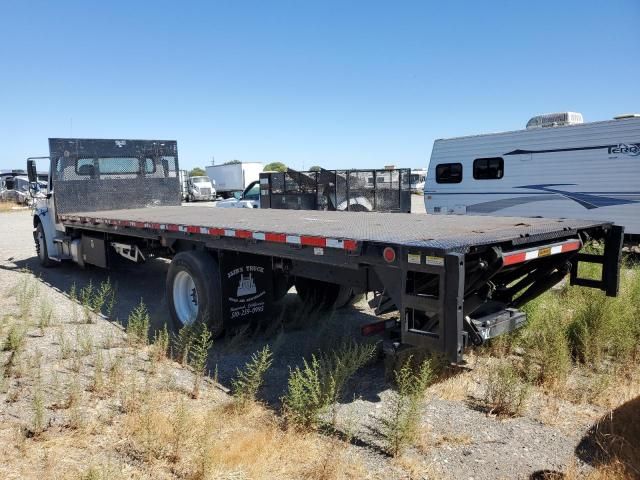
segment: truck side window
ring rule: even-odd
[[[497,179],[503,178],[504,172],[504,160],[500,157],[494,157],[492,158],[481,158],[474,160],[473,167],[473,178],[478,180]]]
[[[461,163],[447,163],[445,164],[438,164],[436,167],[436,183],[460,183],[462,179],[463,168]]]
[[[145,173],[149,174],[154,173],[156,169],[155,167],[154,160],[151,158],[147,157],[144,161],[144,167]]]
[[[93,176],[95,172],[94,162],[94,158],[93,157],[89,158],[79,158],[76,160],[75,171],[77,175],[88,176]]]
[[[254,182],[245,192],[243,196],[244,201],[245,200],[258,200],[260,196],[260,183],[258,182]]]

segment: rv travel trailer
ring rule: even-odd
[[[622,115],[607,121],[583,123],[581,114],[569,112],[539,116],[531,119],[524,130],[435,140],[424,190],[426,213],[431,214],[455,214],[544,217],[605,220],[624,226],[628,239],[640,240],[640,114]]]

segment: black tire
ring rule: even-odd
[[[341,286],[337,284],[310,279],[297,277],[295,281],[296,290],[302,301],[313,310],[327,310],[335,307],[336,301],[340,294]]]
[[[46,238],[45,234],[44,229],[40,221],[38,221],[34,233],[34,238],[36,250],[40,263],[43,267],[48,268],[52,267],[57,266],[57,262],[54,261],[49,258],[48,249],[46,243]]]
[[[366,206],[359,204],[355,203],[357,204],[349,205],[348,210],[352,212],[368,212],[369,210]]]
[[[286,295],[293,284],[291,277],[288,276],[281,273],[274,273],[273,278],[273,301],[278,301],[282,299]]]
[[[220,282],[219,265],[215,258],[207,252],[201,251],[188,251],[179,253],[174,257],[169,267],[166,280],[166,297],[170,312],[173,330],[177,331],[185,325],[177,313],[174,298],[174,284],[180,272],[186,272],[191,278],[195,287],[195,293],[197,304],[197,315],[194,323],[204,322],[207,326],[215,339],[223,333],[224,327],[224,318],[222,308],[222,290]]]
[[[340,286],[340,290],[335,302],[335,308],[345,308],[350,306],[360,301],[364,297],[364,293],[359,290],[346,286]]]

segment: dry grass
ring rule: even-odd
[[[184,397],[172,391],[159,396],[155,395],[144,400],[137,410],[127,415],[124,421],[125,447],[131,454],[144,460],[147,470],[160,477],[173,470],[181,478],[217,478],[234,475],[240,478],[361,478],[365,472],[361,463],[346,456],[342,444],[335,446],[335,440],[284,428],[279,419],[272,412],[257,404],[238,412],[229,402],[212,406],[207,402],[188,400],[189,406],[185,408]],[[304,451],[304,458],[291,453]]]
[[[105,302],[94,303],[73,322],[55,310],[65,298],[38,287],[31,275],[21,273],[0,318],[0,359],[0,478],[122,479],[126,478],[191,479],[220,478],[302,478],[325,479],[358,478],[388,478],[391,470],[403,478],[432,478],[436,476],[428,459],[435,449],[473,444],[473,438],[465,432],[423,431],[410,449],[392,460],[381,457],[373,464],[347,442],[315,431],[289,429],[277,413],[251,401],[242,410],[207,377],[200,379],[198,399],[191,395],[196,378],[192,368],[166,359],[168,335],[157,333],[155,345],[146,345],[146,319],[135,342],[129,342],[121,330],[94,315],[108,308]],[[617,325],[625,328],[625,335],[636,335],[627,321],[635,311],[618,300],[605,300],[607,308],[598,310],[607,328],[580,320],[599,340],[581,350],[586,356],[575,355],[575,344],[565,329],[558,329],[550,320],[556,318],[538,304],[531,326],[519,334],[501,341],[500,347],[472,357],[472,369],[441,378],[427,393],[454,402],[483,393],[496,364],[512,363],[519,377],[508,374],[494,380],[498,400],[511,399],[510,384],[530,384],[533,392],[527,414],[546,418],[548,425],[568,416],[567,431],[577,424],[590,425],[607,409],[614,409],[594,427],[593,438],[608,454],[592,471],[570,464],[563,473],[566,478],[616,479],[636,476],[640,432],[636,428],[640,394],[640,363],[626,342],[619,348],[608,337]],[[552,352],[560,340],[567,342],[569,364],[565,372],[565,353],[561,352],[555,364],[544,364],[544,352]],[[558,320],[565,327],[574,323],[581,303],[572,301]],[[628,283],[638,270],[626,274],[623,290],[629,296],[637,291]],[[553,294],[561,301],[586,297],[565,291]],[[610,307],[624,318],[621,324],[607,312]],[[581,409],[588,413],[578,422],[572,421]],[[524,354],[513,354],[515,347],[524,348]],[[553,297],[541,299],[552,303]]]
[[[590,438],[600,451],[601,459],[592,471],[586,473],[573,465],[561,474],[549,474],[547,478],[580,478],[601,479],[640,478],[640,321],[640,266],[627,264],[621,271],[620,295],[616,298],[608,298],[596,290],[570,287],[548,292],[526,306],[530,321],[521,331],[497,341],[484,352],[500,358],[519,372],[521,380],[532,385],[537,402],[534,415],[545,424],[575,431],[575,424],[591,424],[605,408],[611,411],[599,419],[590,432]],[[515,376],[505,375],[503,381],[497,382],[499,398],[517,398],[517,389],[508,385],[517,383]],[[588,265],[583,275],[597,274]]]
[[[2,383],[0,393],[0,478],[122,479],[126,478],[191,479],[222,478],[315,478],[320,479],[365,478],[368,473],[358,453],[342,440],[312,432],[288,429],[279,415],[253,401],[248,401],[243,409],[236,408],[233,398],[220,391],[208,377],[200,377],[198,398],[191,395],[193,382],[199,375],[189,368],[165,358],[168,336],[156,335],[157,345],[148,345],[143,341],[132,346],[121,330],[95,316],[85,323],[49,322],[49,305],[58,305],[50,299],[42,305],[14,289],[14,299],[0,325],[0,335],[7,350],[0,353]],[[20,291],[36,292],[32,275],[25,273],[20,276]],[[26,312],[27,300],[32,300],[35,307]],[[5,368],[10,357],[15,364]]]
[[[14,202],[4,201],[0,201],[0,212],[8,212],[23,211],[27,208],[21,206]]]

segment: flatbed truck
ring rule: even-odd
[[[519,308],[569,275],[571,283],[605,291],[608,296],[617,296],[623,228],[607,222],[563,219],[430,215],[264,209],[221,209],[205,207],[181,207],[176,141],[50,139],[50,176],[47,196],[35,200],[33,221],[36,250],[42,266],[49,267],[65,261],[108,268],[116,254],[138,264],[156,256],[171,259],[166,280],[166,294],[173,328],[204,321],[215,335],[221,335],[226,327],[270,315],[272,305],[294,284],[300,298],[312,308],[335,307],[345,291],[367,292],[376,315],[396,310],[398,315],[363,326],[363,334],[382,334],[388,354],[404,349],[422,349],[441,354],[451,362],[462,362],[465,347],[477,345],[520,326],[527,318]],[[580,278],[577,268],[584,262],[601,264],[603,274],[597,279]],[[591,238],[605,243],[603,255],[580,251]],[[27,161],[30,178],[35,172],[35,161]]]

